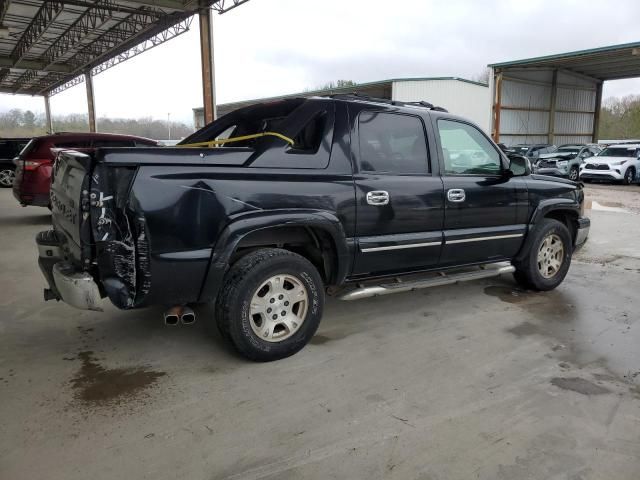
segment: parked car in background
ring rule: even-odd
[[[16,169],[13,185],[13,192],[15,197],[22,206],[28,205],[46,207],[50,206],[50,198],[49,198],[52,168],[56,153],[60,149],[72,149],[76,151],[88,152],[101,147],[143,147],[158,146],[156,141],[140,137],[101,133],[58,133],[50,135],[33,138],[24,148],[15,160]]]
[[[29,138],[0,138],[0,188],[8,188],[12,187],[15,174],[15,165],[13,161],[15,158],[30,140]]]
[[[537,158],[540,154],[554,153],[558,148],[554,145],[544,144],[535,144],[531,145],[523,144],[517,144],[510,147],[510,152],[521,155],[528,158]]]
[[[579,179],[587,182],[594,180],[599,180],[620,181],[627,185],[632,183],[637,180],[638,173],[640,172],[640,143],[635,144],[621,144],[609,146],[596,156],[588,160],[585,164],[581,165]]]
[[[573,181],[577,181],[579,177],[579,169],[581,164],[587,159],[600,153],[601,149],[596,146],[590,146],[583,144],[568,144],[559,146],[557,151],[552,153],[540,154],[534,165],[534,172],[538,174],[565,177]]]

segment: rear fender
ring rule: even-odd
[[[326,211],[306,209],[288,209],[286,210],[249,212],[231,223],[222,231],[214,248],[209,267],[200,295],[199,302],[209,302],[215,299],[220,288],[225,274],[229,268],[234,252],[244,237],[257,231],[276,227],[297,227],[321,229],[330,235],[333,241],[336,252],[336,263],[331,280],[332,284],[343,284],[350,266],[351,260],[344,230],[341,222],[336,216]]]

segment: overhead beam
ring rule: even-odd
[[[54,22],[62,11],[65,4],[61,1],[48,1],[43,3],[27,27],[10,55],[13,60],[13,66],[19,66],[20,61],[38,41],[47,30]]]
[[[55,41],[41,56],[47,66],[51,65],[76,45],[80,44],[86,37],[92,34],[103,25],[116,17],[115,2],[112,0],[99,0],[90,8],[89,8],[74,21],[62,35],[58,37]]]
[[[186,11],[185,3],[194,3],[192,2],[183,2],[179,0],[136,0],[135,3],[147,6],[150,6],[159,8],[163,8],[181,11]],[[192,5],[189,6],[192,7]]]
[[[71,73],[74,69],[70,66],[66,64],[59,64],[47,66],[44,62],[37,60],[22,60],[19,67],[15,67],[16,68],[28,70],[36,70],[42,72],[50,72]],[[0,67],[14,68],[14,64],[12,57],[0,56]]]
[[[65,62],[75,67],[75,71],[79,71],[92,64],[110,52],[134,38],[157,23],[156,16],[144,10],[138,13],[132,14],[123,19],[103,34],[86,45],[74,55],[70,58],[66,59]],[[168,18],[178,21],[173,15]]]

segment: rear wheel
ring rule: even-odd
[[[626,171],[623,180],[623,184],[626,185],[630,185],[635,180],[635,176],[636,172],[634,167],[629,167]]]
[[[0,188],[11,188],[13,184],[15,177],[15,173],[14,169],[6,167],[0,167]]]
[[[544,219],[532,233],[533,237],[530,250],[527,256],[522,261],[515,264],[516,270],[514,277],[518,283],[528,288],[543,291],[551,290],[557,287],[564,279],[568,271],[571,262],[572,246],[572,238],[570,232],[564,224],[554,219]]]
[[[306,345],[316,332],[322,315],[324,300],[324,292],[321,278],[315,267],[304,257],[286,250],[270,248],[249,253],[236,262],[225,277],[225,284],[218,297],[216,308],[216,321],[222,334],[240,354],[253,361],[271,361],[287,357],[296,353]]]

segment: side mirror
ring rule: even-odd
[[[526,176],[531,174],[532,170],[530,160],[522,156],[518,155],[509,155],[508,157],[510,161],[509,167],[509,171],[515,176]]]

